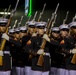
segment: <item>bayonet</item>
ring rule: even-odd
[[[46,2],[43,7],[42,11],[39,16],[38,20],[39,22],[41,18],[43,13],[44,13],[45,8],[46,6]]]
[[[33,20],[34,22],[37,15],[38,11],[36,11],[34,16]]]
[[[16,28],[16,27],[18,20],[15,20],[15,22],[13,26],[13,29]]]
[[[69,11],[67,11],[65,19],[64,18],[63,23],[64,25],[66,21],[68,16]]]
[[[12,17],[16,11],[19,1],[20,0],[17,0],[15,7],[12,11],[11,14]]]

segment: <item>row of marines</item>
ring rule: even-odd
[[[71,61],[73,57],[73,56],[76,52],[76,23],[75,21],[68,24],[63,24],[59,26],[55,26],[51,28],[49,34],[46,34],[47,26],[47,22],[42,21],[38,22],[34,21],[30,21],[26,22],[26,24],[24,27],[23,25],[20,27],[9,29],[9,30],[8,34],[5,33],[6,27],[8,21],[9,20],[4,18],[0,18],[0,43],[4,38],[6,41],[6,43],[3,52],[1,49],[0,52],[0,56],[4,57],[3,58],[3,65],[0,66],[0,75],[76,75],[76,64],[72,63]],[[38,60],[40,55],[43,55],[43,59],[45,59],[40,61],[44,61],[42,66],[37,65]],[[46,40],[46,44],[44,49],[41,49],[41,45],[44,38]]]

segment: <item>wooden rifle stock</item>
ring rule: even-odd
[[[76,54],[74,54],[72,58],[71,63],[76,64]]]
[[[2,50],[3,52],[4,48],[6,42],[6,39],[2,39],[0,49],[1,50]],[[9,27],[12,17],[11,16],[9,20],[8,21],[8,22],[6,26],[6,30],[5,32],[7,35],[9,28]],[[0,66],[4,65],[3,64],[3,56],[0,56]]]
[[[47,29],[45,33],[48,35],[49,33],[50,27],[51,29],[52,22],[53,22],[57,11],[59,6],[59,3],[58,3],[54,13],[53,13],[49,23],[47,26]],[[44,58],[42,53],[39,57],[37,64],[39,66],[43,66],[44,62]],[[39,48],[44,50],[46,44],[46,40],[44,38],[41,45],[41,48]]]
[[[39,66],[43,66],[44,60],[43,54],[42,53],[39,57],[37,64]],[[53,21],[53,19],[52,17],[48,25],[47,29],[45,33],[48,34],[50,27]],[[41,48],[39,49],[44,49],[46,44],[46,40],[44,38],[41,45]]]
[[[71,61],[71,63],[76,64],[76,53],[75,53],[72,58]],[[76,43],[75,45],[75,50],[76,48]]]
[[[71,63],[76,64],[76,54],[74,54],[71,60]],[[76,13],[72,20],[73,23],[76,19]],[[70,30],[69,33],[70,35]],[[75,46],[75,48],[76,48],[76,47]]]
[[[12,12],[9,19],[7,24],[6,27],[5,33],[7,34],[9,29],[10,24],[13,16],[16,10],[19,0],[17,0],[17,2],[15,8]],[[6,39],[2,39],[0,49],[2,52],[4,50],[5,42],[6,44]],[[0,56],[0,66],[4,65],[3,64],[3,56]]]
[[[44,58],[42,53],[39,57],[37,64],[39,66],[43,66],[44,62]],[[46,44],[46,40],[44,38],[41,46],[41,49],[44,49]]]

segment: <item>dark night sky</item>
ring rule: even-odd
[[[64,9],[71,10],[75,10],[76,9],[76,5],[75,0],[32,0],[33,2],[33,10],[39,10],[43,8],[44,3],[46,3],[46,9],[55,9],[55,8],[58,2],[59,3],[60,3],[59,9]],[[11,3],[11,8],[14,8],[17,0],[0,0],[0,8],[8,8]],[[24,9],[24,7],[25,0],[19,0],[19,6],[17,7],[19,7],[23,6]]]
[[[33,11],[37,11],[42,10],[45,3],[46,3],[46,5],[45,10],[49,10],[49,12],[46,11],[45,14],[47,15],[43,15],[43,21],[45,19],[46,21],[48,17],[50,17],[52,12],[54,12],[50,10],[53,9],[54,9],[54,11],[58,3],[60,4],[58,10],[62,10],[64,11],[59,11],[57,19],[57,24],[60,25],[65,17],[67,11],[70,11],[69,16],[67,23],[69,23],[72,19],[72,17],[74,17],[76,10],[76,4],[75,0],[32,0],[32,4],[33,2],[32,7]],[[4,11],[4,9],[9,7],[10,3],[11,4],[11,8],[12,10],[15,6],[17,0],[0,0],[0,7],[0,11],[3,11],[1,9],[3,9]],[[15,18],[20,19],[21,15],[25,13],[23,13],[25,5],[25,0],[19,0],[19,3],[18,8],[20,9],[20,13],[19,11],[17,16],[16,14],[16,18],[15,16],[14,20],[17,19]],[[27,20],[26,18],[24,21],[24,23],[26,19]],[[33,14],[34,16],[34,13]],[[14,21],[13,20],[13,22],[14,22]],[[51,12],[51,13],[50,13],[50,12]]]
[[[75,10],[76,5],[75,1],[71,0],[35,0],[36,7],[39,8],[41,7],[42,8],[44,3],[46,3],[46,9],[54,9],[56,7],[57,3],[60,3],[59,9],[64,9],[71,10]]]

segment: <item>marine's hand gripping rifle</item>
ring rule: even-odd
[[[6,26],[6,30],[5,33],[8,34],[9,28],[12,18],[14,15],[16,11],[19,1],[20,0],[17,0],[17,1],[16,5],[14,9],[11,13],[10,17]],[[2,52],[4,50],[5,42],[6,44],[6,39],[2,39],[0,49]],[[0,56],[0,66],[4,65],[3,64],[3,56]]]
[[[53,13],[49,23],[47,26],[47,29],[45,33],[48,35],[49,33],[50,27],[51,29],[52,22],[53,22],[57,11],[59,6],[59,3],[58,3],[54,13]],[[43,66],[44,60],[43,55],[42,53],[39,57],[37,64],[39,66]],[[41,45],[41,48],[39,48],[44,50],[46,44],[46,40],[44,38]]]

